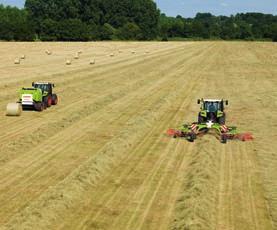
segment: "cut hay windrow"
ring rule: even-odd
[[[193,151],[191,160],[187,167],[187,174],[183,178],[183,185],[181,189],[180,195],[176,203],[174,219],[171,225],[171,229],[177,230],[178,229],[216,229],[216,220],[215,218],[217,211],[215,204],[217,203],[217,184],[219,179],[220,163],[220,151],[210,151],[206,148],[207,142],[204,143],[198,143],[199,147]],[[217,142],[212,145],[219,145]]]

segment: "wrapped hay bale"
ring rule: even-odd
[[[9,116],[20,116],[22,112],[22,105],[18,103],[9,103],[7,106],[6,111],[6,115]]]

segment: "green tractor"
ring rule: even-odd
[[[228,100],[224,100],[204,99],[198,99],[198,104],[202,105],[201,106],[200,108],[201,110],[198,115],[198,124],[209,123],[207,122],[217,123],[221,125],[225,125],[226,115],[224,111],[224,106],[226,105],[227,107],[228,103]]]
[[[12,103],[8,104],[7,109],[7,115],[10,116],[19,116],[21,113],[22,109],[26,109],[30,108],[40,112],[47,108],[47,107],[51,107],[53,105],[57,105],[58,101],[58,99],[57,95],[53,93],[54,84],[47,82],[33,82],[31,87],[26,88],[22,88],[20,91],[20,95],[19,102],[17,103]]]

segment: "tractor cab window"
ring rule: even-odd
[[[36,84],[35,83],[34,88],[38,88],[42,90],[42,92],[48,91],[49,89],[48,85],[46,84]]]
[[[204,107],[206,108],[203,108],[209,112],[213,112],[212,113],[217,111],[220,110],[221,110],[220,105],[220,103],[218,102],[205,102],[205,106]]]

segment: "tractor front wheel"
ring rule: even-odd
[[[225,125],[225,115],[223,115],[223,116],[219,118],[219,124],[221,125]]]
[[[191,133],[187,136],[189,137],[187,138],[189,142],[194,142],[194,141],[196,138],[196,134],[195,133]]]
[[[227,142],[227,137],[224,135],[222,135],[221,138],[221,142],[222,144],[226,144]]]
[[[203,118],[199,112],[198,117],[198,124],[206,123],[205,122],[204,116]]]

